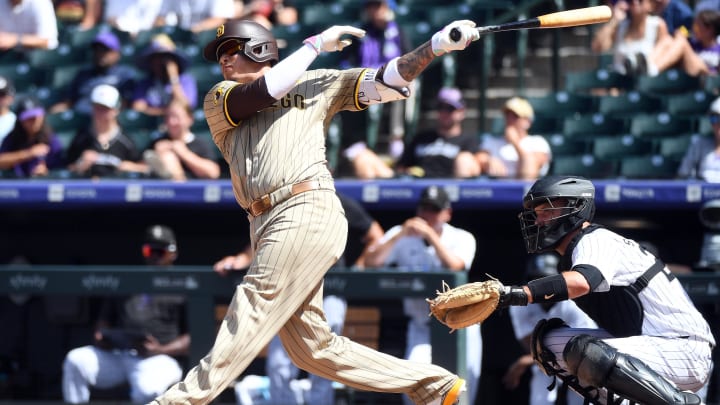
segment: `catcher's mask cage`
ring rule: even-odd
[[[521,230],[528,253],[537,253],[551,251],[564,236],[578,228],[586,221],[591,221],[594,216],[595,208],[594,200],[595,190],[593,184],[588,180],[581,177],[563,176],[548,176],[537,181],[526,194],[523,200],[523,210],[519,215]],[[538,224],[536,207],[542,204],[547,204],[540,211],[550,212],[549,220]]]
[[[203,56],[207,61],[217,62],[219,58],[218,50],[222,47],[228,50],[225,45],[235,43],[238,47],[238,51],[241,52],[250,59],[256,62],[261,63],[270,61],[272,66],[279,61],[279,56],[277,42],[271,31],[259,24],[255,22],[247,20],[236,20],[220,26],[217,30],[217,34],[215,39],[206,45],[203,51]]]

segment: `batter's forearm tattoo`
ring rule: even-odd
[[[433,53],[430,41],[428,41],[414,50],[400,57],[397,62],[398,71],[402,78],[409,82],[419,76],[432,61],[436,57]]]

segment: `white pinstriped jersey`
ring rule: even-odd
[[[672,277],[666,266],[664,271],[652,278],[648,286],[638,294],[643,307],[644,315],[641,334],[648,336],[673,337],[692,337],[715,345],[715,342],[707,322],[695,307],[677,278]],[[604,280],[593,292],[597,293],[608,291],[611,286],[628,286],[652,266],[656,259],[652,254],[644,252],[635,241],[623,237],[609,230],[601,228],[586,234],[581,238],[572,253],[572,266],[583,264],[594,266],[602,273]]]
[[[303,74],[294,88],[274,105],[260,111],[248,119],[235,123],[226,114],[226,94],[239,83],[232,81],[223,81],[215,85],[206,95],[204,102],[204,110],[214,141],[228,163],[236,198],[241,207],[246,207],[254,200],[283,186],[314,178],[331,178],[326,164],[325,133],[332,118],[338,111],[362,109],[357,100],[357,85],[364,68],[344,70],[312,70]]]

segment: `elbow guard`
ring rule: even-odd
[[[410,95],[410,91],[408,87],[403,87],[397,88],[386,85],[377,75],[378,71],[375,69],[367,69],[363,72],[358,85],[358,90],[357,99],[359,103],[366,106],[394,101],[407,99]]]

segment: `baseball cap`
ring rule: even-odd
[[[152,39],[150,43],[138,58],[137,65],[140,69],[145,70],[151,69],[151,61],[154,56],[166,56],[173,59],[178,66],[180,73],[184,72],[189,65],[189,61],[184,54],[180,52],[171,37],[166,34],[157,34]]]
[[[154,246],[164,246],[168,250],[173,252],[177,250],[177,243],[175,235],[172,229],[165,225],[156,224],[148,227],[145,233],[145,243]]]
[[[120,95],[117,89],[111,85],[105,84],[100,84],[93,88],[90,99],[92,103],[102,105],[108,108],[118,108],[120,104]]]
[[[13,95],[15,94],[15,90],[12,82],[10,79],[3,76],[0,76],[0,96],[9,95]]]
[[[17,105],[16,113],[19,120],[24,120],[36,117],[42,116],[45,114],[45,110],[44,106],[35,99],[31,97],[27,97],[20,100]]]
[[[435,185],[433,185],[426,188],[422,191],[421,196],[419,202],[420,207],[424,205],[434,207],[440,210],[450,208],[451,204],[449,196],[443,188]]]
[[[709,110],[709,114],[716,114],[720,115],[720,97],[719,97],[713,101],[710,106]]]
[[[532,107],[529,102],[525,99],[518,97],[512,97],[505,102],[503,109],[506,110],[511,111],[519,117],[528,119],[532,120],[534,117],[534,112]]]
[[[456,88],[445,87],[440,90],[438,94],[438,104],[446,104],[451,106],[456,109],[464,109],[465,107],[463,100],[462,94],[460,90]]]
[[[121,47],[119,39],[116,35],[109,31],[103,31],[98,33],[92,43],[93,44],[99,44],[104,46],[114,51],[120,51]]]

